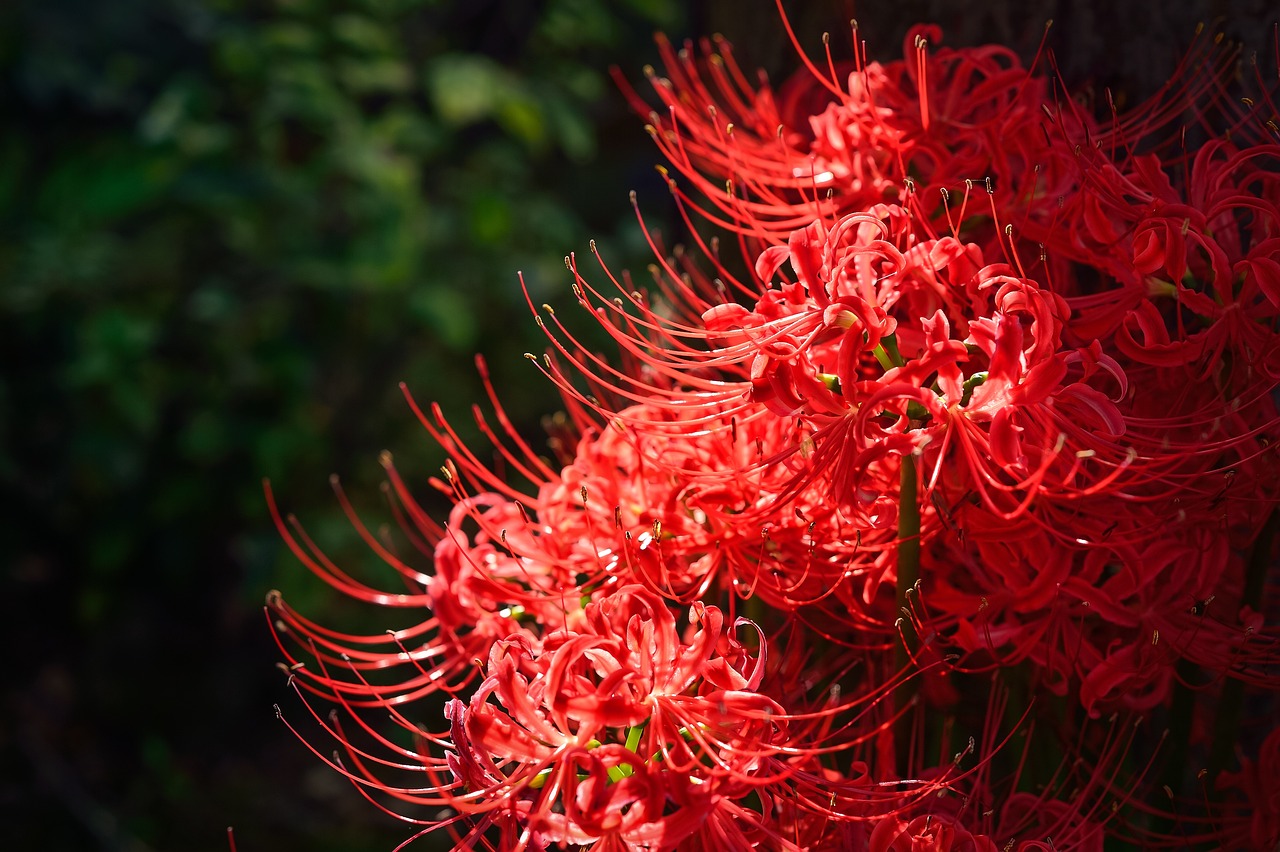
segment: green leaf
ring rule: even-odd
[[[504,91],[510,83],[503,69],[491,60],[483,57],[459,54],[448,54],[437,58],[428,68],[426,74],[426,85],[436,111],[443,120],[456,126],[463,126],[492,117],[503,98]]]
[[[293,54],[303,56],[313,56],[322,53],[321,34],[315,29],[300,23],[286,21],[271,24],[262,28],[260,32],[260,49],[283,54]]]
[[[387,29],[366,17],[350,14],[335,16],[331,23],[333,35],[342,45],[354,51],[372,56],[386,56],[396,52],[394,43]]]
[[[532,150],[537,151],[545,147],[547,141],[547,127],[540,105],[525,93],[514,89],[509,89],[501,102],[497,118],[502,127]]]
[[[174,175],[173,164],[165,159],[119,145],[106,145],[82,151],[78,156],[65,160],[48,175],[40,192],[37,204],[43,212],[59,220],[89,223],[122,218],[135,212],[163,195],[169,187]]]
[[[409,91],[412,85],[412,76],[407,65],[395,59],[362,59],[338,62],[337,67],[338,77],[349,90],[358,95],[385,93],[400,93]]]
[[[454,281],[451,286],[420,287],[410,298],[409,308],[414,318],[430,326],[439,342],[452,351],[467,351],[475,347],[477,328],[472,305],[459,291],[466,285]],[[474,290],[475,283],[469,289]]]

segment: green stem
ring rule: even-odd
[[[902,367],[905,363],[898,348],[895,335],[889,335],[881,339],[880,344],[875,347],[873,352],[883,369],[887,370],[896,367]]]
[[[758,626],[763,630],[765,629],[765,620],[768,610],[768,608],[763,600],[758,596],[753,596],[744,600],[742,606],[743,615]]]
[[[901,465],[900,502],[898,520],[897,564],[897,604],[902,622],[903,642],[895,647],[895,661],[899,677],[908,674],[913,665],[911,652],[917,647],[917,638],[912,623],[901,610],[910,611],[910,596],[920,576],[920,513],[916,464],[913,455],[903,455]],[[916,680],[912,677],[900,685],[894,692],[895,711],[901,714],[895,729],[895,747],[898,775],[907,778],[909,747],[912,737],[913,715],[909,710],[915,699],[918,687]]]
[[[634,767],[629,763],[621,763],[606,770],[611,782],[617,782],[634,774]],[[629,751],[636,753],[644,731],[644,725],[629,727],[624,747]]]

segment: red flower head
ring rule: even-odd
[[[702,421],[692,430],[680,409],[651,405],[626,408],[613,426],[580,443],[575,460],[540,493],[538,519],[563,539],[591,546],[574,569],[585,577],[603,572],[622,582],[637,582],[685,603],[723,592],[738,598],[757,597],[784,613],[834,594],[851,579],[861,583],[868,602],[891,568],[893,514],[886,515],[889,499],[849,512],[829,500],[826,481],[797,482],[792,454],[806,427],[794,418],[756,417],[743,420],[699,411]],[[785,511],[773,511],[785,494],[789,504]],[[642,430],[626,426],[627,421],[644,421]],[[873,486],[887,492],[892,484],[882,481]]]
[[[500,466],[528,483],[518,487],[463,443],[438,408],[411,407],[449,458],[434,486],[454,501],[445,527],[431,521],[387,458],[392,510],[426,570],[367,530],[338,490],[357,532],[404,583],[404,591],[376,590],[340,568],[270,504],[286,543],[312,572],[356,600],[413,612],[411,627],[368,636],[316,625],[272,593],[268,606],[294,685],[347,711],[316,722],[343,747],[335,766],[372,799],[447,810],[422,830],[448,829],[462,848],[646,850],[881,850],[887,852],[1099,851],[1106,837],[1155,844],[1275,845],[1276,732],[1245,726],[1245,707],[1275,709],[1277,648],[1273,531],[1280,514],[1280,178],[1280,148],[1235,111],[1232,138],[1187,144],[1174,123],[1216,86],[1225,54],[1190,52],[1178,79],[1139,109],[1099,120],[1001,47],[940,49],[936,26],[910,32],[904,62],[869,63],[859,43],[853,64],[814,66],[776,92],[748,84],[725,44],[677,53],[660,41],[668,75],[652,81],[667,114],[650,117],[654,139],[702,202],[668,179],[694,248],[666,250],[645,230],[657,258],[649,291],[601,266],[613,289],[593,286],[568,256],[575,299],[622,350],[617,366],[580,341],[549,305],[535,312],[554,350],[534,363],[559,387],[568,413],[553,436],[554,463],[528,445],[496,404],[496,426],[475,410]],[[696,215],[736,237],[751,273],[742,279],[693,221]],[[1219,793],[1191,806],[1182,770],[1207,762]],[[447,731],[431,732],[409,714],[442,690]],[[1164,734],[1142,735],[1128,713],[1153,718]],[[401,730],[391,737],[370,719],[376,711]],[[970,745],[946,761],[956,736]]]
[[[718,608],[694,605],[684,639],[666,602],[641,587],[628,585],[587,606],[582,630],[550,633],[538,649],[520,635],[495,643],[484,669],[484,680],[468,702],[450,702],[452,750],[450,765],[467,791],[453,803],[461,812],[505,814],[504,832],[539,838],[540,843],[585,844],[612,838],[638,848],[672,849],[739,798],[787,782],[790,772],[778,758],[789,742],[783,709],[758,691],[765,665],[726,630]],[[763,636],[754,636],[764,654]]]
[[[829,220],[885,202],[907,203],[905,186],[909,177],[933,203],[941,188],[992,179],[1001,209],[1016,209],[1018,227],[1046,231],[1054,218],[1055,200],[1073,186],[1073,158],[1049,145],[1041,128],[1043,104],[1049,99],[1049,80],[1026,69],[1014,53],[1000,46],[937,50],[943,36],[937,26],[917,26],[906,34],[903,60],[887,63],[869,62],[854,28],[855,62],[819,68],[800,52],[807,66],[775,94],[765,82],[753,87],[736,65],[728,42],[703,43],[700,58],[691,44],[678,53],[660,39],[667,77],[650,76],[665,114],[654,112],[624,84],[637,111],[648,117],[650,132],[668,159],[714,207],[700,212],[709,222],[741,233],[753,250],[785,242],[789,234],[817,215]],[[968,235],[977,242],[994,245],[1001,235],[989,221]],[[936,223],[945,223],[949,212],[943,203],[924,214]]]

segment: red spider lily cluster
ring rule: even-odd
[[[489,389],[496,425],[476,408],[496,465],[464,446],[438,408],[411,408],[450,457],[435,485],[454,501],[446,524],[428,518],[388,456],[389,495],[412,557],[366,529],[339,489],[339,499],[370,548],[404,579],[403,592],[376,590],[333,564],[294,520],[276,517],[288,545],[315,574],[355,599],[426,615],[410,628],[355,636],[314,623],[272,593],[271,622],[298,692],[336,702],[339,712],[314,717],[340,749],[330,762],[375,804],[469,849],[1097,850],[1110,841],[1146,848],[1275,848],[1280,836],[1280,730],[1272,716],[1280,688],[1275,531],[1280,519],[1280,138],[1267,82],[1256,74],[1256,100],[1226,97],[1237,57],[1214,44],[1194,46],[1163,91],[1129,111],[1070,98],[1052,74],[1000,47],[946,49],[933,26],[909,34],[903,61],[870,63],[854,29],[855,61],[812,60],[780,89],[748,82],[723,41],[665,51],[665,75],[649,74],[661,111],[624,85],[670,166],[663,169],[688,229],[687,246],[667,252],[656,239],[652,286],[567,257],[577,304],[620,348],[620,360],[598,356],[550,306],[532,307],[550,342],[537,367],[559,387],[566,412],[552,431],[553,462],[521,440]]]

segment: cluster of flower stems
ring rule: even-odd
[[[303,738],[373,803],[467,849],[1053,850],[1119,848],[1275,849],[1280,836],[1276,531],[1280,489],[1280,138],[1274,118],[1274,79],[1201,33],[1169,83],[1150,100],[1121,111],[1107,92],[1084,97],[1065,91],[1045,51],[1027,66],[1004,47],[945,48],[935,26],[912,30],[900,62],[868,62],[854,23],[852,62],[800,53],[801,71],[778,88],[746,77],[721,38],[678,49],[660,40],[666,71],[647,69],[652,95],[623,90],[648,119],[687,238],[670,250],[646,229],[656,259],[643,286],[600,259],[565,258],[579,312],[530,304],[550,343],[535,363],[564,400],[540,454],[510,424],[479,361],[491,403],[474,411],[491,449],[465,447],[438,407],[409,406],[450,458],[432,483],[453,501],[447,523],[429,518],[387,455],[387,495],[402,534],[377,535],[338,497],[368,547],[404,581],[385,591],[341,569],[271,503],[282,536],[310,571],[356,600],[406,612],[410,627],[357,636],[315,623],[272,592],[267,611],[292,681],[319,729]],[[619,351],[606,357],[581,340],[583,323],[607,333]]]

